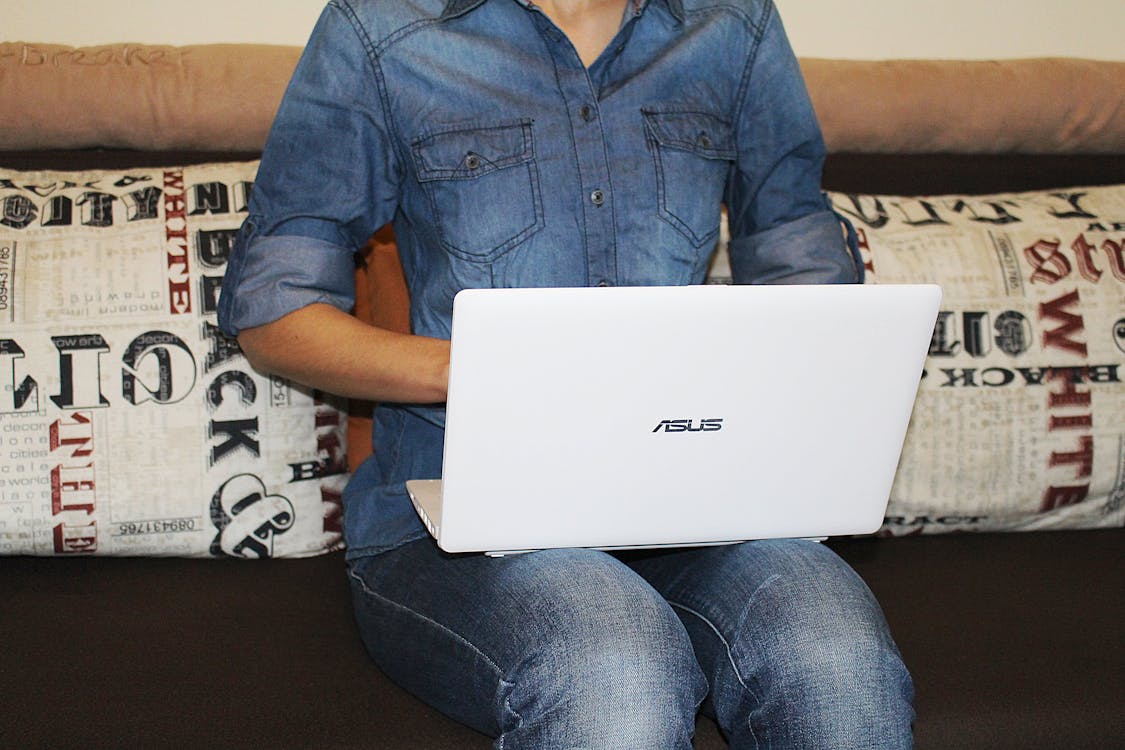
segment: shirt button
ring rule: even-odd
[[[596,206],[600,206],[604,203],[605,199],[605,195],[603,191],[599,189],[596,189],[591,192],[590,197],[591,202]]]
[[[479,156],[473,153],[468,153],[464,163],[466,168],[470,170],[476,170],[480,165],[480,160]]]
[[[594,119],[595,115],[593,108],[589,104],[584,104],[579,107],[578,112],[581,119],[586,122],[590,122]]]

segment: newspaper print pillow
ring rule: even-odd
[[[1020,530],[1125,526],[1125,185],[998,195],[913,197],[829,194],[834,208],[856,226],[869,283],[935,282],[943,287],[943,300],[883,529],[889,535],[964,530]],[[722,246],[712,267],[712,282],[731,281]]]
[[[152,555],[253,558],[314,555],[340,546],[340,498],[346,470],[346,414],[336,405],[280,379],[264,377],[251,368],[235,342],[218,332],[215,309],[232,238],[241,222],[257,166],[256,162],[89,172],[0,172],[0,554],[55,554]]]

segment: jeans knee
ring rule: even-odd
[[[791,652],[788,658],[777,658],[768,678],[758,683],[757,705],[743,714],[743,722],[767,746],[846,749],[853,748],[908,748],[912,746],[913,702],[914,692],[912,680],[894,644],[882,638],[861,633],[848,634],[837,631]]]
[[[707,689],[687,636],[673,627],[653,629],[651,621],[638,630],[625,623],[604,623],[597,633],[579,632],[556,641],[529,658],[506,682],[504,705],[508,715],[504,747],[556,747],[611,748],[634,747],[690,748],[696,710]]]
[[[794,641],[801,644],[773,657],[772,680],[790,694],[803,695],[817,702],[822,698],[830,698],[837,703],[855,702],[859,708],[872,700],[913,700],[913,690],[909,674],[894,643],[878,629],[862,625],[854,629],[843,627],[826,629],[815,636]]]
[[[820,579],[813,588],[800,581],[777,580],[758,594],[758,598],[747,618],[761,624],[750,629],[757,666],[788,683],[806,683],[832,690],[848,685],[854,690],[865,682],[882,685],[893,684],[893,678],[903,676],[905,669],[880,607],[865,585],[850,569],[840,571],[831,585]]]
[[[778,577],[757,592],[744,615],[743,629],[731,652],[743,687],[726,695],[738,695],[732,715],[742,715],[759,741],[766,738],[788,747],[786,737],[822,738],[823,742],[797,743],[798,747],[908,747],[913,713],[913,684],[878,604],[859,577],[841,564],[840,568],[823,567],[817,577]]]

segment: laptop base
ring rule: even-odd
[[[415,509],[428,531],[435,540],[440,540],[441,480],[411,480],[406,483],[408,494]],[[649,549],[674,549],[678,548],[720,546],[741,543],[747,539],[729,540],[687,543],[637,545],[599,546],[591,548],[609,552]],[[519,555],[542,550],[544,548],[530,548],[526,549],[487,550],[482,553],[486,556],[496,558]],[[805,540],[821,542],[828,537],[809,537]]]

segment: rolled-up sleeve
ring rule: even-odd
[[[328,5],[317,24],[286,91],[268,137],[251,195],[249,214],[237,236],[223,281],[219,301],[219,326],[230,335],[272,321],[311,304],[324,302],[348,311],[354,304],[354,254],[372,233],[392,218],[398,199],[398,161],[388,127],[377,67],[351,17],[334,5]]]
[[[857,260],[857,250],[851,242],[845,243],[845,236],[851,231],[831,210],[823,210],[782,224],[771,229],[731,240],[729,250],[732,275],[736,283],[773,284],[861,283],[863,268]]]
[[[242,267],[234,289],[230,289],[226,280],[221,294],[220,323],[230,335],[236,335],[239,331],[274,321],[293,311],[317,302],[330,304],[342,310],[350,310],[354,304],[354,265],[352,252],[342,247],[307,237],[285,235],[268,237],[257,237],[243,246],[238,257]]]
[[[730,261],[734,283],[852,283],[862,281],[862,267],[849,225],[833,212],[820,186],[826,147],[800,69],[776,10],[771,8],[750,66],[737,127],[738,157],[731,174],[725,199],[730,223]]]

